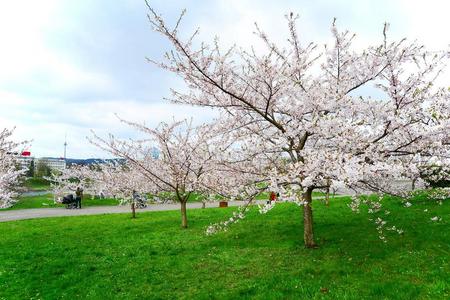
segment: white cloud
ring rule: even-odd
[[[82,88],[110,89],[114,86],[105,74],[99,74],[79,67],[67,56],[50,47],[47,42],[49,34],[55,32],[56,28],[64,26],[58,14],[62,9],[63,1],[51,0],[43,1],[1,1],[0,6],[0,35],[2,39],[2,45],[0,49],[0,87],[10,85],[26,85],[30,87],[37,85],[51,85],[52,90],[74,90]]]
[[[403,21],[409,29],[407,33],[409,38],[418,40],[435,50],[442,50],[450,45],[450,39],[447,33],[448,28],[450,28],[450,20],[449,16],[450,6],[450,1],[432,0],[423,1],[413,0],[400,0],[402,9]]]
[[[25,3],[22,1],[2,1],[0,4],[0,35],[2,38],[2,47],[0,47],[0,65],[2,66],[0,73],[0,79],[3,80],[6,76],[15,77],[25,72],[33,65],[39,62],[41,58],[46,56],[43,37],[43,34],[46,28],[51,25],[52,16],[56,10],[58,1],[29,1]]]
[[[140,136],[135,130],[120,122],[119,117],[123,119],[146,124],[148,126],[153,127],[164,121],[187,119],[196,116],[194,120],[195,124],[209,121],[215,114],[208,109],[164,103],[154,103],[150,102],[144,103],[128,99],[115,99],[101,100],[94,102],[66,102],[55,99],[28,99],[13,93],[0,92],[0,107],[7,107],[6,117],[0,116],[0,126],[9,128],[16,127],[15,136],[16,140],[32,140],[31,150],[34,156],[62,156],[64,137],[67,133],[69,146],[68,157],[85,157],[108,156],[86,142],[86,137],[91,135],[91,130],[95,130],[97,134],[104,136],[111,133],[120,138],[126,138]]]

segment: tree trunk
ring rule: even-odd
[[[204,201],[202,201],[202,209],[206,208],[206,202]]]
[[[135,203],[133,201],[131,204],[132,216],[132,218],[135,219],[136,217],[135,207]]]
[[[327,186],[326,191],[325,202],[327,207],[329,206],[330,190],[330,181],[331,180],[327,179]]]
[[[181,226],[182,228],[186,228],[188,227],[187,222],[187,214],[186,205],[186,201],[182,201],[181,204],[181,212],[182,222]]]
[[[313,226],[312,203],[312,194],[313,188],[308,188],[306,192],[303,194],[303,198],[304,202],[303,209],[304,232],[304,243],[306,248],[315,248],[316,246],[315,242],[314,241],[313,230]]]

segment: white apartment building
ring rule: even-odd
[[[34,162],[35,168],[39,163],[43,163],[45,164],[49,167],[54,170],[63,171],[66,167],[66,162],[64,158],[37,158],[30,156],[18,156],[18,161],[19,161],[22,168],[28,168],[33,160]]]
[[[66,167],[66,162],[64,158],[36,158],[35,161],[35,165],[42,162],[49,166],[51,169],[60,171],[65,169]]]

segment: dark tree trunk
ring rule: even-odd
[[[180,202],[181,206],[181,213],[182,221],[181,226],[182,228],[186,228],[188,227],[187,222],[187,216],[186,201],[182,201]]]
[[[136,217],[135,204],[133,201],[131,204],[132,216],[133,219],[137,218]]]
[[[330,181],[328,178],[327,183],[326,194],[325,198],[325,202],[327,207],[329,206],[330,194]]]
[[[314,241],[313,228],[312,202],[312,194],[313,188],[308,188],[306,192],[303,194],[303,198],[304,202],[303,209],[304,232],[304,243],[306,248],[314,248],[317,246]]]

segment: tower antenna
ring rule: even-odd
[[[64,148],[64,161],[66,161],[66,149],[68,144],[67,143],[67,133],[65,133],[65,137]]]

